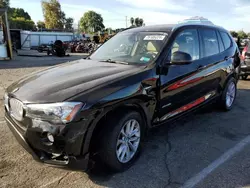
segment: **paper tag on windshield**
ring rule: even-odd
[[[145,36],[144,40],[164,40],[165,36],[163,35],[147,35],[149,36]]]

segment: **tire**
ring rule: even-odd
[[[243,75],[245,76],[241,76],[242,80],[247,80],[248,75]]]
[[[222,93],[220,101],[222,109],[226,111],[227,111],[231,110],[235,101],[237,94],[237,87],[236,80],[234,78],[230,78],[226,84]]]
[[[111,116],[114,117],[106,122],[108,127],[105,131],[105,133],[101,141],[101,150],[100,155],[101,159],[110,169],[114,171],[119,172],[123,171],[129,168],[133,164],[137,157],[140,151],[141,145],[144,129],[144,122],[141,117],[141,116],[138,112],[133,111],[123,115],[123,114]],[[122,128],[126,135],[127,130],[123,128],[130,126],[131,129],[134,123],[135,130],[140,126],[140,132],[136,134],[132,137],[125,137],[121,132]],[[131,150],[132,146],[128,142],[130,143],[129,138],[133,144],[134,148],[137,148],[133,151]],[[127,152],[128,151],[131,157],[128,157]],[[118,139],[121,142],[118,145]]]

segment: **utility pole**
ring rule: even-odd
[[[126,21],[125,19],[126,23],[126,29],[127,27],[127,16],[125,17]]]

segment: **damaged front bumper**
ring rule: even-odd
[[[45,129],[47,134],[49,130],[46,128],[42,129],[37,127],[28,128],[24,131],[23,127],[6,112],[5,117],[8,126],[16,138],[19,143],[25,150],[31,154],[36,161],[41,162],[54,166],[76,170],[86,171],[89,167],[90,163],[89,157],[89,153],[81,154],[84,135],[86,131],[81,131],[81,134],[72,133],[76,130],[71,131],[66,129],[65,128],[65,132],[61,132],[60,136],[56,136],[53,131],[55,142],[50,142],[44,133]],[[74,125],[78,126],[79,129],[79,125]]]

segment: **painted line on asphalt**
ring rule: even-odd
[[[192,188],[202,181],[204,179],[213,171],[221,165],[231,158],[236,154],[243,150],[246,145],[250,144],[250,136],[247,136],[232,148],[227,151],[221,156],[200,172],[191,178],[182,185],[181,188]]]

